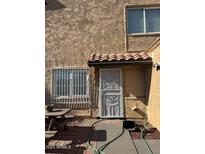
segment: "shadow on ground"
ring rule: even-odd
[[[48,139],[45,140],[46,143],[44,144],[46,145],[45,150],[46,153],[50,153],[77,154],[83,154],[87,149],[87,143],[90,139],[91,143],[93,140],[94,142],[101,141],[106,141],[107,137],[106,136],[106,131],[104,130],[94,130],[94,128],[92,127],[85,127],[73,126],[69,126],[66,131],[60,130],[52,137]],[[91,134],[91,130],[92,132],[92,137]]]

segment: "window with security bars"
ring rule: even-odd
[[[89,79],[88,69],[74,68],[71,68],[67,69],[54,69],[53,72],[52,93],[52,97],[54,100],[54,101],[58,99],[59,100],[65,102],[82,102],[86,101],[87,103],[87,100],[82,98],[88,98],[89,96],[89,82],[88,77]]]

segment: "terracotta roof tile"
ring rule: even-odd
[[[151,60],[151,56],[150,58],[149,55],[144,52],[139,52],[141,53],[128,53],[112,54],[94,54],[94,53],[89,56],[88,63],[97,62],[97,61],[104,62],[119,61],[131,61],[146,60]]]
[[[116,59],[116,55],[114,54],[109,54],[108,57],[109,57],[108,60],[109,61],[115,60]]]
[[[124,59],[124,55],[122,54],[117,54],[116,56],[116,60],[119,61]]]

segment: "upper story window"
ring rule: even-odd
[[[128,8],[127,13],[127,30],[128,34],[144,34],[159,33],[160,31],[160,9],[158,8]]]

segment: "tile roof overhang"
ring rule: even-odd
[[[119,64],[150,64],[152,63],[152,59],[148,54],[144,52],[139,52],[141,53],[131,53],[113,54],[96,54],[94,53],[90,55],[88,61],[88,65],[89,67],[99,65]]]

